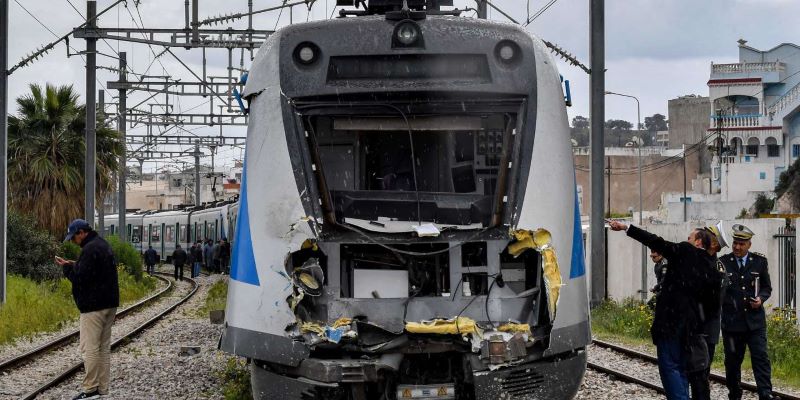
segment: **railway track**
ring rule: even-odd
[[[620,371],[613,369],[591,362],[587,362],[587,366],[593,370],[613,376],[619,380],[649,388],[661,394],[665,393],[663,387],[649,381],[643,380]],[[596,346],[600,347],[620,353],[628,357],[654,364],[657,364],[657,358],[649,354],[627,348],[611,343],[599,340],[593,340],[592,343]],[[789,400],[800,400],[800,396],[779,391],[773,390],[772,394],[780,399]],[[724,385],[726,381],[725,377],[719,374],[711,372],[710,376],[710,380]],[[740,386],[743,389],[755,393],[757,390],[756,386],[747,382],[741,382]]]
[[[75,340],[78,336],[78,332],[72,332],[29,351],[2,362],[1,374],[4,369],[6,374],[11,373],[13,368],[37,361],[41,362],[38,358],[44,356],[49,352],[60,349]],[[197,282],[189,278],[185,278],[191,283],[191,289],[178,300],[112,342],[111,347],[112,351],[130,340],[155,323],[192,297],[197,291],[199,286]],[[33,399],[45,391],[54,387],[69,378],[83,368],[83,362],[79,361],[70,365],[54,375],[50,375],[47,380],[20,397],[22,399]],[[121,311],[117,315],[118,320],[121,315],[129,314],[135,310],[140,310],[146,305],[163,296],[176,286],[173,282],[162,277],[157,277],[168,282],[168,286],[157,293]],[[156,274],[167,276],[172,274],[158,273]]]
[[[0,361],[0,374],[16,366],[26,362],[41,354],[66,345],[71,342],[78,339],[80,331],[76,329],[55,339],[51,340],[25,352]],[[166,287],[150,296],[118,312],[115,317],[115,322],[129,314],[142,308],[167,293],[173,286],[172,281],[159,276],[155,277],[167,283]]]

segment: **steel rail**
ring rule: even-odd
[[[79,337],[79,329],[70,332],[34,348],[25,352],[4,360],[0,360],[0,373],[30,360],[36,356],[43,353],[60,347]],[[119,311],[115,316],[115,321],[120,319],[129,313],[138,309],[158,298],[163,295],[173,287],[172,281],[158,276],[157,278],[168,283],[167,287],[148,297]]]
[[[665,390],[661,386],[645,380],[640,379],[616,370],[591,362],[587,362],[587,367],[596,371],[613,376],[618,379],[625,382],[634,384],[648,388],[657,392],[660,394],[665,394]]]
[[[111,343],[111,349],[112,351],[118,347],[129,342],[129,340],[160,320],[162,318],[187,301],[197,292],[199,285],[193,278],[184,277],[192,283],[193,287],[188,294],[172,305],[151,318],[123,336],[117,339]],[[20,399],[25,400],[30,400],[34,399],[40,394],[49,389],[54,387],[64,381],[83,368],[84,363],[81,361],[76,363],[60,374],[41,385],[25,395]],[[169,276],[172,274],[166,273],[158,272],[156,274]]]
[[[650,354],[627,348],[605,341],[593,339],[592,343],[597,346],[621,353],[629,357],[657,364],[657,358]],[[800,396],[775,390],[773,390],[771,395],[787,400],[800,400]],[[709,377],[710,380],[721,384],[726,384],[726,380],[725,376],[712,372]],[[753,392],[757,392],[757,386],[748,382],[740,382],[740,388]]]

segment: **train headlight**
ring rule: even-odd
[[[498,60],[502,63],[508,65],[513,65],[519,62],[522,57],[521,49],[515,42],[508,40],[503,40],[496,45],[495,51],[495,55]]]
[[[422,47],[422,33],[418,24],[409,20],[399,22],[395,28],[393,36],[393,47]]]
[[[294,58],[297,63],[306,66],[314,64],[320,57],[321,52],[318,46],[313,43],[309,42],[303,42],[296,47],[294,51]]]

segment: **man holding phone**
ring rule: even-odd
[[[84,362],[84,367],[86,374],[82,383],[82,392],[72,400],[97,398],[108,393],[110,377],[110,353],[111,331],[119,301],[119,286],[115,258],[109,244],[93,230],[87,221],[77,218],[69,226],[65,241],[71,241],[82,248],[77,261],[66,260],[57,256],[55,262],[62,267],[65,277],[71,281],[73,298],[80,312],[79,328],[80,332],[79,346]]]
[[[733,228],[733,239],[732,252],[720,258],[725,268],[729,283],[725,291],[722,308],[722,329],[725,357],[726,379],[729,392],[729,399],[736,400],[741,399],[742,391],[740,387],[741,367],[746,348],[750,349],[752,365],[760,400],[772,399],[771,368],[767,351],[766,320],[763,304],[771,295],[771,286],[767,259],[762,255],[749,251],[754,233],[744,225],[736,224]]]

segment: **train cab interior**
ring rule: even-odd
[[[497,203],[503,201],[497,191],[503,191],[507,169],[500,165],[508,165],[513,138],[514,117],[507,114],[488,114],[484,115],[366,116],[321,116],[308,119],[309,148],[321,163],[317,173],[323,175],[327,191],[338,222],[365,221],[374,227],[398,221],[428,222],[470,229],[482,228],[490,225]]]

